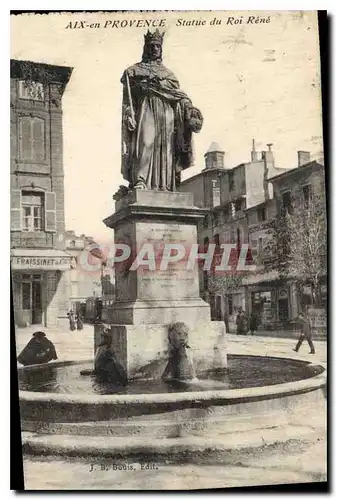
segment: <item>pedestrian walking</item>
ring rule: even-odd
[[[229,320],[228,315],[226,312],[224,315],[224,321],[226,332],[227,333],[229,333]]]
[[[259,322],[259,315],[257,311],[255,310],[253,310],[249,321],[249,330],[252,335],[257,331],[257,329]]]
[[[76,322],[77,330],[83,330],[83,321],[80,313],[78,313],[76,317]]]
[[[247,317],[244,311],[243,311],[242,307],[239,307],[238,309],[238,313],[236,318],[237,332],[238,335],[247,335]]]
[[[298,352],[304,340],[308,342],[310,349],[309,355],[310,354],[315,354],[315,348],[312,339],[312,330],[310,322],[306,315],[304,315],[301,311],[298,316],[298,320],[300,325],[301,331],[301,333],[295,348],[293,350],[297,352]]]
[[[72,331],[76,330],[76,325],[74,313],[75,312],[71,311],[67,313],[67,314],[69,321],[69,325],[70,331]]]

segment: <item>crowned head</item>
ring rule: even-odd
[[[152,32],[148,31],[144,36],[144,47],[142,60],[145,62],[152,61],[161,61],[162,57],[162,48],[164,33],[160,33],[157,28],[156,31]]]

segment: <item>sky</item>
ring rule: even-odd
[[[63,125],[66,228],[89,235],[100,241],[109,241],[113,233],[101,221],[114,212],[113,195],[121,184],[125,184],[120,173],[121,138],[120,133],[122,90],[120,79],[123,72],[127,67],[141,60],[144,34],[148,28],[134,26],[136,21],[144,19],[165,23],[164,31],[163,62],[177,77],[181,86],[204,115],[203,128],[199,134],[194,134],[195,165],[185,172],[183,179],[200,172],[204,167],[204,154],[213,141],[218,142],[225,152],[225,167],[231,167],[249,160],[252,141],[255,137],[257,150],[265,150],[267,143],[272,143],[277,167],[290,168],[297,166],[297,150],[310,151],[314,156],[322,151],[322,135],[319,48],[316,12],[260,12],[158,12],[142,13],[73,13],[41,15],[27,14],[11,17],[11,58],[73,67],[73,72],[63,97]],[[133,26],[113,27],[113,21],[135,21]],[[74,27],[75,21],[85,23],[86,28]],[[255,23],[257,18],[266,20],[270,22]],[[222,23],[211,25],[214,18]],[[196,21],[204,21],[203,25],[196,26]]]

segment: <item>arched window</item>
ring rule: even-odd
[[[19,118],[19,137],[20,159],[27,161],[37,162],[41,162],[45,160],[45,121],[41,118],[37,117],[23,116]]]

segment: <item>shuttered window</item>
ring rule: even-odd
[[[48,232],[56,232],[56,196],[54,192],[46,192],[45,197],[45,231]]]
[[[56,232],[56,197],[55,192],[46,192],[22,191],[19,189],[12,189],[11,194],[11,231],[37,231]]]
[[[45,159],[45,122],[42,118],[24,116],[19,118],[19,135],[20,155],[20,159],[27,161],[38,162],[43,162]]]
[[[36,231],[43,231],[43,205],[44,199],[43,193],[27,192],[22,192],[22,198],[21,196],[22,206],[22,230],[31,232]]]
[[[21,231],[21,190],[19,189],[12,189],[11,192],[11,231]]]

